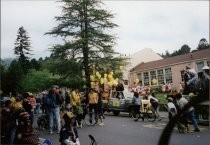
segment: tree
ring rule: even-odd
[[[0,86],[0,90],[3,91],[3,95],[4,94],[7,88],[6,72],[6,65],[1,59],[0,61],[0,83],[1,81]]]
[[[90,68],[91,64],[97,63],[100,58],[112,58],[111,56],[115,53],[112,48],[114,44],[116,37],[108,33],[108,30],[113,28],[117,26],[117,25],[111,22],[111,18],[113,18],[113,14],[112,14],[106,10],[101,9],[102,2],[98,0],[62,0],[60,1],[65,4],[62,7],[62,16],[54,17],[59,22],[58,26],[53,28],[51,31],[46,33],[47,34],[56,36],[60,36],[64,38],[64,45],[57,45],[52,48],[52,52],[56,55],[67,60],[72,59],[75,61],[82,63],[84,68],[86,81],[86,86],[90,88]]]
[[[22,69],[23,67],[24,72],[28,72],[26,71],[30,68],[29,57],[28,55],[32,55],[30,53],[31,49],[29,37],[27,32],[23,27],[22,25],[18,30],[17,38],[16,38],[14,50],[14,54],[17,55],[18,59],[19,63],[20,62]]]
[[[199,50],[208,49],[210,47],[209,44],[205,38],[202,38],[199,42],[197,49]]]
[[[41,66],[41,65],[40,61],[35,60],[37,59],[33,59],[30,61],[31,69],[40,70]]]
[[[27,92],[27,91],[34,92],[39,92],[44,90],[50,88],[50,87],[52,84],[56,84],[58,79],[59,79],[59,76],[57,75],[53,75],[53,74],[48,71],[50,70],[43,69],[45,70],[38,71],[34,69],[31,69],[27,74],[27,76],[26,74],[22,80],[21,79],[20,85],[22,89],[22,91]]]
[[[186,44],[184,44],[179,51],[180,55],[183,54],[190,53],[191,48]]]
[[[20,85],[20,82],[24,76],[23,68],[22,68],[20,63],[18,62],[20,61],[14,60],[13,60],[10,65],[7,71],[6,78],[7,84],[6,82],[7,87],[6,85],[6,89],[5,91],[4,89],[5,93],[13,92],[11,93],[16,94],[18,92],[22,92],[22,89]]]

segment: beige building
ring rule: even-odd
[[[197,72],[201,71],[203,66],[208,65],[209,67],[210,63],[210,49],[206,49],[204,50],[197,51],[190,53],[186,54],[172,57],[150,62],[137,64],[138,65],[130,70],[130,84],[133,84],[136,79],[138,78],[143,85],[161,85],[171,83],[173,88],[174,87],[178,90],[179,90],[180,82],[183,82],[183,70],[184,70],[186,66],[190,66],[192,68]],[[152,83],[152,79],[153,80],[157,80],[156,84]]]
[[[142,62],[146,63],[147,62],[163,59],[162,57],[151,49],[149,48],[145,48],[133,54],[126,55],[123,57],[127,58],[127,60],[128,64],[125,67],[123,71],[123,80],[130,80],[130,75],[129,71],[140,63]]]

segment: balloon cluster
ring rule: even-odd
[[[96,87],[100,85],[104,85],[106,84],[110,87],[115,86],[117,85],[119,80],[118,78],[114,78],[113,75],[113,71],[112,71],[107,74],[106,72],[103,76],[102,78],[102,76],[98,71],[94,74],[96,75],[90,75],[91,84],[91,88],[92,88]]]

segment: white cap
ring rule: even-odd
[[[210,68],[208,66],[204,66],[202,69],[205,70]]]

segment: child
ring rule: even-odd
[[[170,121],[177,113],[176,107],[175,106],[173,102],[173,99],[170,97],[169,96],[167,105],[168,109],[169,119]]]
[[[72,112],[66,112],[63,117],[65,125],[64,123],[64,126],[61,128],[60,133],[60,139],[61,145],[80,145],[80,142],[78,136],[77,128],[74,126],[75,122],[75,118]]]

